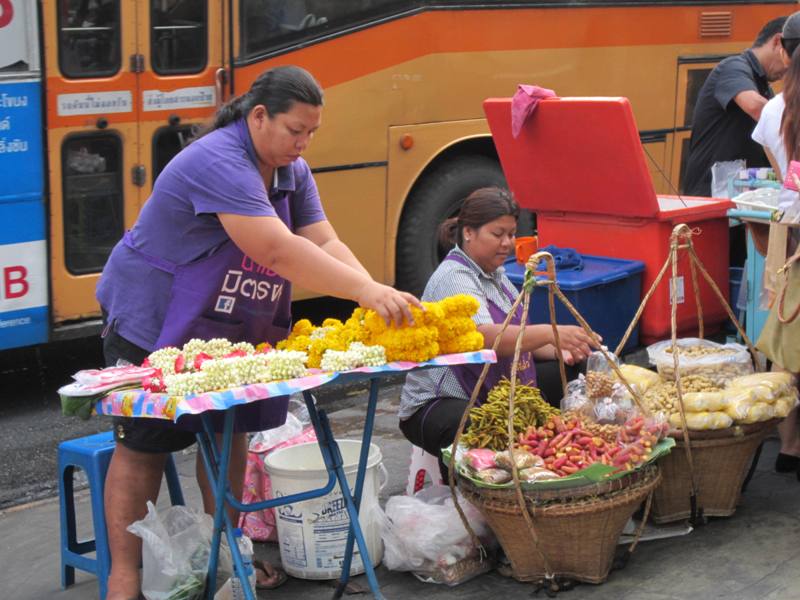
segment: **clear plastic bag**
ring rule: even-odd
[[[697,338],[683,338],[676,341],[679,351],[679,369],[681,377],[693,375],[705,376],[718,385],[724,385],[736,377],[753,373],[752,358],[746,347],[739,344],[720,344]],[[664,380],[675,380],[675,372],[671,340],[666,340],[651,345],[647,349],[650,362],[656,366],[659,374]]]
[[[728,198],[732,197],[733,181],[738,178],[740,172],[746,168],[746,161],[741,159],[730,161],[722,161],[716,162],[711,166],[712,178],[712,197],[719,198]]]
[[[584,375],[580,374],[576,379],[568,382],[565,396],[561,399],[560,408],[562,413],[572,412],[577,412],[582,413],[584,409],[589,401],[586,392],[586,381]]]
[[[147,503],[148,512],[144,519],[135,522],[128,527],[128,531],[142,538],[142,562],[143,566],[142,593],[147,600],[196,600],[204,594],[213,527],[213,522],[210,516],[195,509],[184,506],[173,506],[159,513],[151,502]]]
[[[390,570],[413,572],[420,580],[453,586],[464,582],[491,569],[494,563],[488,558],[480,559],[479,553],[466,530],[453,503],[449,488],[445,486],[433,486],[423,490],[415,496],[395,496],[388,499],[385,512],[376,507],[385,549],[383,563]],[[476,508],[459,496],[460,505],[464,511],[471,526],[487,550],[493,550],[497,544],[493,534]]]

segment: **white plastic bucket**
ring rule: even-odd
[[[281,559],[284,570],[292,576],[304,579],[337,579],[341,573],[350,521],[338,483],[330,494],[303,502],[280,506],[275,509]],[[329,479],[318,444],[313,442],[284,448],[265,456],[264,461],[271,480],[273,497],[277,498],[322,487]],[[371,443],[359,513],[359,521],[373,566],[379,564],[383,554],[383,546],[377,521],[372,517],[374,508],[378,503],[378,494],[386,482],[379,484],[378,471],[387,476],[382,460],[381,452],[377,445]],[[352,493],[354,485],[362,442],[354,440],[337,440],[343,460],[343,467]],[[355,543],[350,573],[356,575],[365,572],[358,547]]]

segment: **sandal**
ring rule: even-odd
[[[288,577],[286,573],[281,569],[274,567],[270,563],[260,560],[253,560],[253,567],[257,570],[256,581],[256,590],[267,590],[274,589],[285,583]],[[260,582],[258,578],[258,571],[260,571],[267,575],[267,583]]]

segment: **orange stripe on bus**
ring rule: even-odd
[[[264,68],[284,64],[301,64],[313,72],[324,88],[335,85],[433,53],[496,51],[547,48],[628,47],[662,45],[741,42],[744,47],[752,42],[763,25],[774,16],[791,13],[790,7],[771,5],[715,5],[711,7],[696,6],[589,8],[549,8],[478,10],[445,10],[425,13],[393,21],[237,69],[236,87],[240,91],[246,89]],[[732,35],[728,38],[699,39],[699,14],[712,9],[716,11],[731,10],[734,14]]]

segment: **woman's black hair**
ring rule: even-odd
[[[259,104],[264,105],[270,118],[282,113],[290,111],[295,101],[321,107],[323,103],[323,92],[321,87],[309,72],[297,66],[282,66],[273,68],[261,74],[253,83],[249,91],[232,99],[218,109],[211,130],[220,128],[248,115],[251,109]]]
[[[459,212],[458,216],[448,219],[439,227],[439,244],[444,249],[451,249],[455,243],[463,248],[463,228],[468,227],[476,229],[503,216],[512,216],[516,221],[519,217],[519,207],[508,191],[498,187],[487,187],[475,190],[465,199]]]

